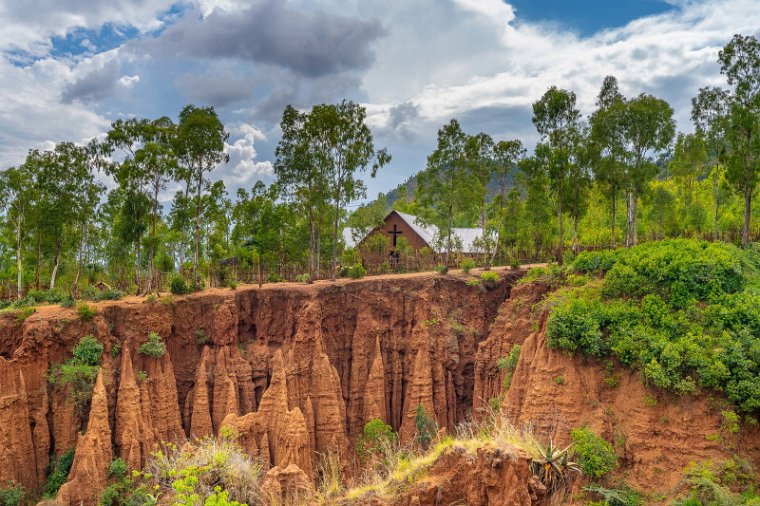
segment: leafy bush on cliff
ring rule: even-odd
[[[54,497],[60,488],[66,481],[73,462],[75,450],[73,448],[63,453],[58,459],[52,459],[48,467],[47,480],[43,488],[44,495],[47,497]]]
[[[760,335],[760,296],[746,291],[745,287],[757,284],[760,253],[742,250],[730,244],[687,240],[671,240],[645,244],[602,258],[600,253],[579,255],[572,269],[607,271],[605,277],[588,279],[578,286],[564,287],[549,299],[550,314],[547,324],[549,346],[596,357],[614,356],[621,364],[641,370],[645,380],[654,386],[679,393],[693,392],[697,386],[721,391],[744,412],[760,409]]]
[[[617,457],[613,448],[607,441],[598,436],[590,428],[584,427],[575,429],[571,431],[571,439],[574,445],[573,450],[577,456],[581,468],[584,474],[593,478],[598,479],[617,468],[618,464]]]
[[[422,405],[418,405],[416,409],[415,419],[416,435],[416,441],[422,449],[426,449],[429,447],[431,442],[437,431],[437,424],[432,418],[427,416],[424,408]]]
[[[24,487],[20,484],[10,481],[4,485],[0,485],[0,506],[18,506],[25,495]]]
[[[84,321],[90,321],[94,318],[97,313],[97,311],[86,303],[81,303],[77,305],[76,311],[79,318]]]
[[[166,346],[160,335],[155,332],[150,332],[147,341],[138,348],[138,352],[144,355],[156,358],[163,356],[166,352]]]
[[[73,357],[62,364],[52,367],[48,375],[48,382],[55,387],[63,389],[68,388],[68,396],[74,406],[76,414],[82,417],[86,414],[91,399],[92,391],[99,367],[104,348],[92,335],[85,335],[72,350]]]
[[[502,357],[497,360],[497,365],[498,369],[505,372],[505,375],[503,381],[503,386],[504,390],[508,390],[511,385],[512,376],[519,360],[521,350],[521,346],[515,343],[507,356]]]
[[[372,419],[364,425],[362,435],[357,439],[356,448],[358,455],[363,459],[372,454],[382,451],[396,441],[396,435],[393,431],[392,427],[379,419]]]

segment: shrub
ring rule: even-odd
[[[304,273],[297,276],[296,277],[296,281],[298,282],[305,283],[309,283],[311,278],[310,277],[308,273]]]
[[[188,285],[183,277],[179,275],[175,275],[172,279],[170,283],[170,291],[172,294],[179,295],[190,293],[191,289]]]
[[[416,409],[415,419],[416,435],[416,441],[419,446],[424,449],[428,448],[433,438],[437,432],[437,425],[435,421],[426,415],[424,407],[422,405],[418,405]]]
[[[89,334],[80,339],[78,343],[73,349],[73,356],[76,363],[89,366],[98,366],[102,357],[104,346],[98,342],[94,336]]]
[[[20,323],[24,322],[28,318],[36,312],[36,309],[32,307],[26,307],[18,310],[15,314],[17,322]]]
[[[469,273],[476,265],[475,261],[473,259],[467,258],[460,263],[461,270],[465,273]]]
[[[166,346],[160,335],[155,332],[150,332],[147,341],[138,348],[138,352],[140,353],[154,358],[163,356],[166,352]]]
[[[372,419],[364,425],[362,434],[358,439],[356,445],[357,452],[362,459],[370,454],[382,451],[396,440],[396,436],[391,426],[386,424],[381,419]]]
[[[594,251],[590,252],[583,252],[578,255],[572,264],[572,268],[578,272],[587,273],[597,273],[609,271],[614,266],[617,261],[617,251]]]
[[[228,281],[227,282],[227,287],[231,289],[232,290],[236,290],[238,286],[238,284],[237,280],[232,279]]]
[[[19,506],[25,494],[25,490],[22,485],[9,480],[5,486],[0,485],[0,506]]]
[[[282,277],[276,273],[272,272],[273,273],[269,273],[267,277],[267,281],[273,283],[277,283],[283,281]]]
[[[54,497],[60,488],[66,481],[73,462],[75,450],[73,448],[63,453],[58,459],[52,459],[48,467],[48,475],[47,480],[43,488],[44,493],[46,497]]]
[[[96,294],[93,298],[94,301],[113,300],[118,300],[122,298],[124,294],[121,291],[109,288],[109,289],[103,291]]]
[[[497,366],[500,370],[505,372],[503,383],[504,390],[508,390],[510,387],[513,373],[519,360],[521,349],[520,345],[515,344],[512,348],[507,356],[502,357],[497,360]]]
[[[584,427],[575,429],[571,431],[571,439],[574,444],[574,451],[576,454],[583,473],[595,479],[600,478],[614,469],[618,467],[618,462],[617,457],[613,448],[608,442],[598,436],[588,428]]]
[[[209,339],[207,334],[206,333],[205,329],[201,328],[200,329],[196,329],[194,332],[195,339],[195,343],[199,345],[202,345],[207,343]]]
[[[482,281],[486,283],[494,283],[499,281],[500,277],[498,273],[491,271],[485,271],[487,272],[482,272],[480,276],[481,281]]]
[[[64,297],[60,302],[60,306],[64,308],[70,308],[74,307],[75,303],[75,300],[71,297]]]
[[[128,467],[125,461],[121,458],[117,458],[111,462],[108,473],[109,477],[122,478],[126,476],[128,471]]]
[[[357,264],[349,268],[349,272],[348,273],[350,278],[354,279],[358,279],[364,277],[367,273],[365,268],[361,264]]]
[[[97,311],[86,303],[80,303],[77,307],[76,311],[79,318],[84,321],[90,321],[94,318],[97,313]]]
[[[446,274],[448,271],[448,267],[445,265],[441,264],[437,264],[435,267],[435,271],[439,273],[440,274]]]
[[[466,283],[467,286],[472,287],[481,287],[481,281],[478,279],[469,279]]]

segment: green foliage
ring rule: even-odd
[[[36,312],[36,309],[32,307],[27,307],[18,310],[15,314],[16,319],[18,323],[22,323],[28,318]]]
[[[698,386],[722,391],[741,411],[750,412],[760,408],[760,383],[754,380],[760,370],[760,360],[754,353],[760,331],[760,297],[743,290],[755,280],[760,257],[754,252],[723,243],[711,243],[689,240],[668,240],[617,251],[615,262],[601,281],[592,280],[583,285],[562,290],[553,297],[547,327],[549,346],[590,356],[614,356],[623,365],[640,369],[646,381],[654,386],[679,393],[693,392]]]
[[[358,279],[364,277],[367,273],[366,269],[360,264],[357,264],[350,267],[348,271],[348,276],[353,279]]]
[[[108,473],[109,477],[118,478],[122,478],[126,476],[128,471],[128,467],[125,461],[121,458],[117,458],[111,462]]]
[[[73,349],[73,353],[74,361],[78,364],[90,366],[98,366],[102,357],[104,346],[98,342],[96,338],[93,335],[89,334],[80,339],[77,345]]]
[[[476,265],[475,261],[473,259],[467,258],[468,259],[464,259],[460,264],[460,267],[464,273],[469,273]]]
[[[469,279],[466,283],[467,286],[472,287],[482,287],[482,285],[480,279]]]
[[[52,386],[62,389],[68,388],[68,395],[75,408],[75,412],[81,417],[85,415],[91,399],[92,391],[97,374],[104,347],[91,335],[85,335],[73,349],[73,357],[62,364],[51,368],[48,375],[48,381]]]
[[[79,318],[84,321],[90,321],[96,316],[97,312],[94,308],[85,303],[81,303],[77,305],[76,312]]]
[[[426,415],[424,407],[422,405],[418,405],[416,409],[415,419],[416,435],[416,442],[421,448],[426,449],[429,447],[432,440],[435,436],[437,432],[437,426],[436,421]]]
[[[194,331],[195,341],[195,343],[199,345],[203,345],[207,343],[209,340],[209,338],[204,328],[199,328]]]
[[[58,459],[54,459],[49,463],[46,483],[42,486],[45,497],[54,497],[60,488],[67,480],[69,472],[73,463],[75,450],[73,448],[63,453]]]
[[[437,264],[435,267],[435,271],[439,273],[440,274],[445,274],[448,272],[448,268],[446,265],[442,264]]]
[[[614,266],[617,261],[617,250],[603,250],[603,251],[581,252],[572,263],[572,267],[575,271],[585,273],[602,273],[608,271]]]
[[[0,506],[19,506],[25,494],[25,490],[22,485],[8,480],[5,485],[0,485]]]
[[[498,273],[491,271],[485,271],[480,274],[480,278],[482,282],[492,284],[500,281],[500,277]]]
[[[171,293],[177,295],[181,295],[189,293],[193,290],[189,287],[185,280],[182,276],[176,275],[171,279],[170,288]]]
[[[613,448],[608,442],[598,436],[588,428],[584,427],[575,429],[571,431],[571,439],[574,445],[573,449],[577,456],[581,468],[584,474],[593,478],[598,479],[617,468],[618,464],[617,457]]]
[[[309,274],[307,273],[303,273],[297,276],[296,277],[296,281],[302,283],[307,283],[309,282],[311,278]]]
[[[594,503],[602,506],[640,506],[644,504],[644,498],[641,493],[627,486],[613,489],[595,485],[591,485],[583,488],[583,490],[595,497],[600,497],[601,503]]]
[[[371,454],[383,451],[390,445],[396,441],[396,436],[391,426],[386,424],[381,419],[372,419],[364,425],[362,434],[358,439],[356,445],[356,450],[360,457],[364,459]]]
[[[141,345],[138,349],[139,353],[155,358],[163,356],[166,352],[166,346],[160,335],[155,332],[150,332],[146,342]]]
[[[515,343],[507,356],[499,358],[497,361],[497,366],[505,375],[503,381],[503,388],[505,391],[509,389],[511,385],[512,376],[519,360],[521,350],[521,346]]]
[[[715,462],[691,463],[684,472],[684,480],[689,486],[689,492],[687,496],[675,502],[674,506],[691,506],[714,505],[739,506],[743,505],[754,506],[760,503],[760,498],[754,490],[754,472],[750,463],[740,459],[733,458],[723,462]]]

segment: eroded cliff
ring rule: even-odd
[[[99,304],[93,321],[80,320],[73,309],[44,307],[22,322],[8,314],[0,323],[0,481],[15,480],[31,490],[43,484],[48,461],[72,448],[77,448],[69,483],[59,493],[59,503],[95,504],[106,461],[119,456],[135,469],[144,464],[156,442],[174,442],[218,432],[222,425],[232,426],[241,434],[241,443],[271,467],[295,464],[311,477],[315,473],[314,452],[339,451],[351,462],[353,443],[367,420],[378,416],[407,438],[414,433],[414,413],[419,403],[441,426],[451,429],[472,412],[475,354],[519,272],[503,272],[501,281],[487,288],[468,286],[462,278],[424,274],[310,285],[288,285],[209,291],[188,297],[152,302],[134,299]],[[72,348],[84,334],[93,334],[106,348],[91,401],[82,406],[73,401],[70,388],[48,384],[48,370],[70,357]],[[167,345],[166,355],[151,358],[137,350],[151,332],[159,334]],[[76,484],[101,475],[87,494]]]

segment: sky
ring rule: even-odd
[[[213,105],[228,129],[230,161],[211,172],[212,180],[223,180],[231,194],[260,180],[271,184],[281,113],[287,104],[306,110],[315,104],[351,99],[365,105],[376,147],[387,147],[394,159],[373,179],[367,178],[369,197],[393,188],[424,167],[434,147],[438,127],[456,117],[468,133],[486,132],[498,140],[518,138],[531,147],[537,136],[531,122],[531,106],[552,84],[576,92],[582,114],[590,114],[603,77],[615,74],[626,97],[646,92],[671,102],[680,130],[690,131],[690,100],[701,86],[726,84],[716,61],[718,51],[736,33],[760,35],[760,0],[180,0],[0,0],[0,170],[22,162],[29,148],[49,149],[61,141],[84,142],[105,132],[117,118],[176,116],[185,104]]]

